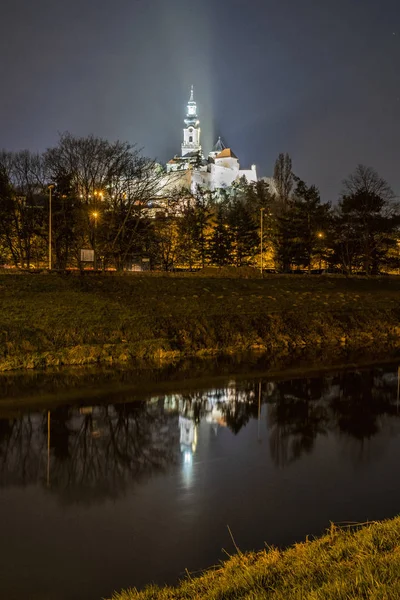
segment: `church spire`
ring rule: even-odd
[[[186,117],[184,121],[185,125],[184,132],[184,139],[182,145],[182,156],[190,154],[196,154],[201,152],[200,137],[200,122],[197,113],[197,105],[194,99],[194,87],[192,84],[190,92],[190,96],[187,107]]]
[[[186,127],[192,126],[193,127],[199,127],[199,122],[197,114],[197,105],[194,99],[194,88],[192,84],[190,98],[188,102],[185,123]]]

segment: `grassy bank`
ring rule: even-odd
[[[355,599],[396,600],[400,597],[400,516],[392,520],[372,524],[356,529],[341,529],[333,527],[324,537],[296,545],[284,551],[271,549],[256,553],[237,554],[219,567],[210,570],[197,578],[188,578],[176,588],[159,588],[152,586],[141,592],[133,590],[116,594],[113,600],[233,600],[237,599],[310,600],[351,600]]]
[[[349,348],[374,347],[379,349],[400,346],[400,278],[364,279],[347,279],[339,277],[273,276],[263,280],[258,279],[174,276],[133,275],[129,276],[73,275],[37,275],[0,275],[0,370],[97,363],[125,363],[135,359],[151,359],[218,352],[222,350],[235,352],[256,348],[271,354],[291,354],[305,347],[320,348],[330,346],[333,353]]]

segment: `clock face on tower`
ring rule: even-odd
[[[189,106],[188,109],[188,114],[191,115],[195,115],[196,113],[196,107],[194,106]]]

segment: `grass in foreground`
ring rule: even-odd
[[[318,539],[295,545],[284,551],[271,549],[256,553],[237,554],[217,568],[205,572],[201,577],[184,580],[177,588],[151,586],[143,591],[130,590],[114,595],[113,600],[234,600],[238,599],[311,600],[350,600],[355,599],[384,600],[398,600],[400,596],[400,516],[392,520],[373,523],[357,529],[340,529],[333,526],[326,535]]]

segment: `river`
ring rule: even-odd
[[[398,387],[398,363],[366,367],[274,375],[241,372],[239,377],[225,372],[219,377],[190,380],[169,375],[164,386],[161,376],[154,378],[154,388],[138,389],[136,378],[115,374],[111,377],[93,372],[84,380],[33,374],[3,378],[0,406],[0,597],[9,600],[99,600],[116,590],[150,583],[175,583],[180,576],[216,564],[238,547],[242,550],[261,549],[265,544],[283,546],[323,532],[331,522],[361,522],[395,516],[400,507],[400,413]]]

